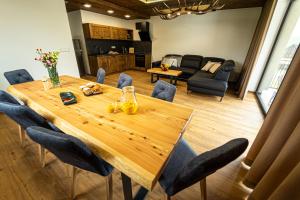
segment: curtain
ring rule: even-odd
[[[248,200],[275,199],[286,199],[291,200],[296,199],[300,199],[300,190],[298,189],[300,181],[300,96],[300,49],[299,47],[290,65],[289,69],[281,85],[272,105],[260,130],[244,161],[250,168],[244,180],[244,184],[249,187],[254,189],[250,195]]]
[[[277,0],[267,0],[260,16],[254,35],[247,54],[244,64],[242,68],[241,75],[238,84],[238,97],[242,99],[246,96],[247,92],[247,89],[251,74],[256,63],[261,50],[271,21],[277,2]]]

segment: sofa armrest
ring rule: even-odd
[[[152,67],[160,67],[161,63],[161,61],[154,61],[156,62],[152,62]]]

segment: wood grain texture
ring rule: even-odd
[[[176,76],[176,77],[182,74],[182,71],[174,70],[170,70],[164,71],[160,68],[150,68],[152,69],[148,69],[147,72],[149,73],[160,74],[165,75]]]
[[[84,96],[79,87],[89,82],[89,81],[68,76],[61,76],[62,87],[44,91],[43,86],[41,81],[36,81],[10,86],[8,91],[22,100],[30,107],[55,124],[55,125],[66,133],[77,137],[82,140],[89,146],[99,155],[116,168],[143,186],[151,190],[154,186],[158,177],[171,152],[184,131],[187,124],[190,120],[193,110],[185,106],[164,101],[140,94],[136,94],[139,107],[137,114],[133,115],[127,115],[123,112],[115,113],[110,113],[106,110],[108,105],[120,99],[121,95],[121,90],[114,87],[103,85],[103,94],[88,97]],[[68,91],[73,92],[77,99],[77,104],[65,106],[62,103],[58,93]]]
[[[18,126],[4,115],[0,113],[0,200],[38,200],[42,199],[49,200],[64,200],[69,199],[71,180],[71,176],[66,171],[66,165],[61,162],[50,153],[46,155],[46,166],[42,169],[39,161],[38,146],[27,138],[25,139],[24,148],[21,147],[18,132]],[[194,111],[192,120],[184,135],[184,137],[197,153],[202,153],[219,146],[231,139],[239,137],[244,137],[249,139],[251,144],[257,133],[263,121],[263,116],[261,113],[254,94],[248,94],[244,101],[239,100],[229,90],[224,98],[223,102],[219,102],[217,97],[194,93],[186,95],[186,83],[178,81],[176,94],[174,102],[192,107]],[[240,182],[247,171],[240,166],[241,157],[207,178],[207,198],[210,200],[244,200],[248,193],[240,186]],[[106,199],[106,183],[104,179],[95,173],[84,172],[79,175],[76,187],[76,200],[91,200]],[[145,72],[131,71],[126,71],[126,73],[133,77],[136,89],[140,94],[151,95],[154,85],[150,83],[150,74]],[[191,187],[175,195],[172,199],[179,200],[199,200],[201,195],[198,183]],[[122,200],[123,196],[120,172],[115,170],[113,174],[113,190],[114,200]],[[153,191],[147,197],[148,200],[160,200],[164,199],[164,194],[158,183]],[[114,74],[106,77],[105,84],[115,86],[117,82],[119,74]],[[137,191],[139,185],[133,182],[133,192]],[[84,77],[90,80],[95,80],[95,77]]]
[[[115,11],[111,16],[118,17],[124,19],[124,14],[130,14],[132,19],[141,19],[148,18],[157,14],[151,9],[155,6],[163,6],[162,2],[146,4],[138,0],[95,0],[89,1],[93,7],[91,8],[86,8],[82,5],[88,1],[84,0],[69,0],[66,6],[68,12],[76,10],[86,10],[102,14],[107,15],[107,10],[112,9]],[[245,1],[237,0],[224,0],[220,3],[225,3],[225,7],[222,9],[232,9],[243,8],[256,7],[260,7],[264,6],[266,0],[249,0]],[[178,0],[168,0],[167,2],[168,6],[173,7],[178,7]],[[195,0],[186,0],[187,3],[191,5],[191,4],[195,3]],[[179,2],[184,3],[182,0]]]

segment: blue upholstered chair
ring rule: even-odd
[[[164,190],[166,194],[166,199],[170,199],[174,195],[179,192],[187,188],[200,181],[201,195],[201,199],[204,200],[206,199],[206,177],[212,174],[232,161],[239,157],[246,149],[248,145],[248,140],[243,138],[239,138],[230,141],[223,145],[217,148],[199,155],[197,156],[195,152],[191,149],[185,140],[180,140],[176,147],[167,164],[159,180],[160,185]],[[141,200],[146,196],[148,191],[145,188],[141,187],[137,194],[135,198]]]
[[[113,170],[113,167],[105,161],[95,155],[83,142],[76,138],[72,136],[58,132],[53,131],[40,127],[30,127],[26,129],[28,135],[31,139],[39,144],[54,154],[58,158],[63,162],[73,166],[73,170],[72,192],[72,199],[74,196],[76,175],[79,169],[85,170],[107,177],[107,198],[112,200],[112,178],[111,174]]]
[[[10,72],[5,72],[4,75],[8,82],[12,85],[22,83],[29,82],[34,80],[27,70],[23,69],[18,69],[20,70],[8,71]]]
[[[0,90],[0,102],[12,103],[13,104],[20,105],[20,102],[11,95],[8,93],[2,90]]]
[[[23,105],[21,105],[16,102],[8,102],[0,101],[0,112],[4,113],[18,124],[19,124],[19,131],[21,143],[23,146],[25,135],[25,129],[31,126],[39,126],[47,128],[54,130],[59,131],[57,128],[41,116],[28,107]]]
[[[121,73],[119,77],[118,83],[117,87],[121,89],[126,86],[131,86],[132,84],[132,77],[131,77],[128,75],[124,73]]]
[[[104,69],[103,68],[99,68],[97,72],[97,78],[96,82],[102,84],[104,83],[104,81],[106,73]]]
[[[152,96],[153,97],[163,100],[171,102],[173,102],[174,97],[176,92],[176,87],[173,85],[164,81],[160,80],[159,79],[156,83],[156,84],[153,91]]]

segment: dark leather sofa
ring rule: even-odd
[[[193,91],[194,92],[198,92],[221,97],[221,102],[227,90],[228,86],[228,80],[231,72],[234,68],[235,64],[233,60],[226,60],[221,58],[211,57],[203,57],[199,55],[183,55],[179,66],[172,66],[171,69],[178,70],[183,72],[179,79],[187,81],[187,91],[189,92]],[[223,65],[213,74],[212,73],[201,70],[207,63],[209,61],[215,62],[219,62]],[[158,61],[153,63],[153,67],[159,67],[162,61]],[[181,55],[169,54],[165,57],[176,57]]]

